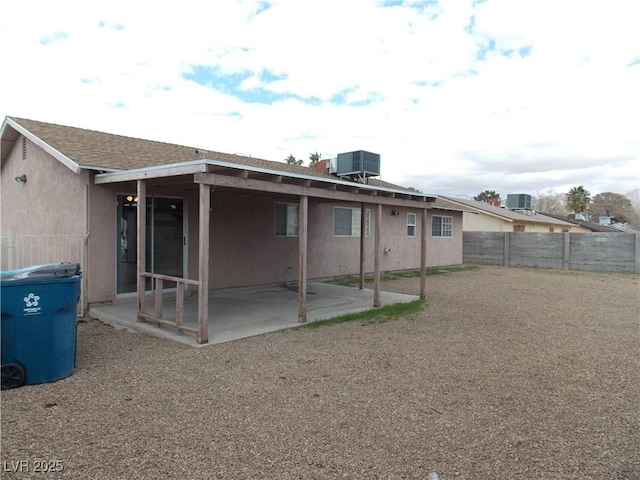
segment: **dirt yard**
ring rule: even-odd
[[[110,328],[92,320],[80,324],[76,373],[63,381],[2,391],[2,478],[153,479],[255,479],[425,479],[437,476],[441,479],[640,479],[640,276],[480,266],[478,270],[428,277],[428,307],[411,317],[371,323],[359,321],[316,329],[290,330],[199,349]],[[383,288],[417,294],[418,278],[387,282]],[[44,475],[33,471],[44,466],[63,471]]]

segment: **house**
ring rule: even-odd
[[[621,230],[616,229],[609,226],[598,223],[591,222],[584,219],[584,214],[581,219],[577,214],[570,214],[566,217],[561,216],[553,214],[545,214],[545,215],[556,219],[565,221],[581,227],[588,230],[589,232],[610,233],[620,232]]]
[[[452,205],[463,210],[463,231],[468,232],[474,231],[493,232],[535,232],[540,233],[549,232],[578,233],[592,231],[579,224],[573,223],[567,220],[543,214],[530,209],[515,210],[498,206],[494,204],[472,200],[441,196]]]
[[[362,285],[365,272],[374,274],[373,306],[379,306],[379,272],[421,268],[423,296],[425,267],[462,264],[462,212],[439,204],[436,197],[382,181],[373,175],[341,177],[329,172],[289,164],[12,117],[7,117],[2,124],[0,159],[2,195],[2,270],[64,260],[79,262],[83,271],[82,308],[137,297],[139,320],[162,324],[162,294],[169,289],[176,292],[176,319],[170,326],[195,333],[200,344],[208,342],[206,326],[210,290],[241,286],[295,282],[299,287],[299,321],[306,321],[306,281],[350,274],[360,275]],[[183,325],[182,297],[190,293],[198,296],[198,329],[191,330]],[[150,291],[156,296],[155,311],[148,311],[145,298]]]

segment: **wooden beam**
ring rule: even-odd
[[[396,193],[389,197],[381,195],[386,192],[380,192],[374,197],[368,193],[370,189],[366,189],[362,187],[351,187],[352,192],[333,190],[328,188],[313,186],[307,187],[299,185],[266,181],[254,179],[245,179],[224,175],[197,173],[194,177],[194,182],[208,185],[266,192],[297,196],[307,196],[311,198],[318,198],[357,203],[361,203],[364,195],[369,203],[414,208],[430,208],[429,202],[424,198],[409,200],[402,198],[396,198]],[[362,193],[354,193],[357,191]]]
[[[146,270],[146,258],[145,254],[146,250],[146,184],[144,180],[137,180],[137,195],[138,199],[137,206],[137,267],[137,296],[138,310],[137,321],[143,321],[141,315],[145,315],[145,308],[146,278],[144,274]]]
[[[211,189],[209,185],[200,184],[199,193],[199,260],[198,279],[199,283],[198,292],[198,322],[197,343],[203,344],[208,342],[208,298],[209,270],[209,241]]]
[[[96,175],[94,182],[96,184],[119,183],[127,181],[133,181],[157,178],[164,178],[192,174],[199,172],[206,172],[208,167],[204,164],[193,164],[191,165],[186,165],[159,167],[154,167],[141,171],[127,171]]]
[[[365,218],[366,211],[365,207],[365,203],[361,203],[361,207],[360,209],[361,213],[360,232],[360,247],[359,278],[359,289],[362,290],[364,289],[365,281],[365,257],[364,253],[365,241],[365,229],[366,225]]]
[[[301,196],[299,206],[299,254],[298,297],[299,295],[298,316],[299,323],[305,323],[307,320],[306,297],[307,283],[307,247],[308,225],[308,196]]]
[[[426,279],[427,257],[427,211],[425,208],[422,212],[421,225],[421,242],[420,265],[420,298],[424,300],[426,297]]]
[[[382,205],[378,203],[376,211],[375,232],[374,251],[375,249],[374,258],[374,296],[373,307],[380,307],[380,267],[381,245],[380,236],[381,238]]]

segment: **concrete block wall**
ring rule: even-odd
[[[467,263],[579,270],[611,272],[631,272],[640,273],[640,234],[612,233],[528,233],[506,232],[463,232],[463,262]]]

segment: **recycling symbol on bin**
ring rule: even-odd
[[[37,307],[40,299],[40,296],[38,296],[33,293],[28,293],[30,294],[23,299],[27,308],[33,307]]]

